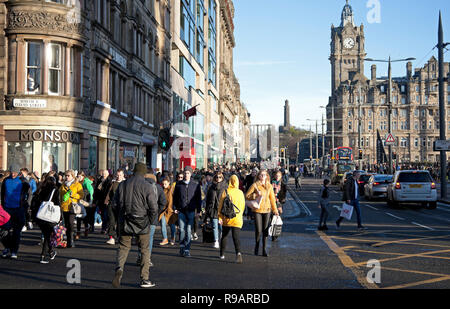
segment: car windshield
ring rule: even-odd
[[[342,173],[351,171],[354,168],[350,165],[338,165],[338,169],[337,167],[339,173]]]
[[[412,173],[400,173],[398,180],[398,182],[423,183],[428,182],[432,182],[432,179],[429,173],[419,172],[415,172],[417,173],[410,172]]]
[[[374,179],[375,182],[389,182],[393,180],[393,176],[391,175],[387,176],[376,176]]]

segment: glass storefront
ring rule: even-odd
[[[95,175],[97,174],[98,164],[98,138],[95,136],[90,136],[89,143],[89,161],[88,174],[91,175]]]
[[[196,162],[196,168],[198,169],[202,169],[205,167],[204,164],[204,151],[203,153],[204,146],[200,144],[195,143]]]
[[[7,142],[7,166],[8,170],[13,163],[16,163],[22,168],[26,167],[29,171],[33,171],[33,163],[32,165],[33,157],[33,142]]]
[[[59,172],[60,171],[65,172],[66,168],[66,143],[62,143],[44,142],[42,145],[42,172],[47,173],[51,171]]]
[[[80,169],[80,145],[76,144],[72,144],[72,149],[71,153],[67,154],[69,155],[69,164],[70,164],[69,168],[75,170],[75,171],[79,171]]]
[[[113,140],[108,140],[108,152],[107,159],[108,161],[107,166],[108,170],[109,170],[114,173],[116,170],[116,163],[117,145],[117,141]]]
[[[123,143],[120,144],[119,155],[119,164],[120,168],[124,170],[126,175],[127,174],[132,174],[136,163],[137,163],[138,157],[138,147],[134,145]]]

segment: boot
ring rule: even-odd
[[[85,238],[88,238],[89,232],[89,228],[85,228],[84,235]]]
[[[266,248],[267,241],[267,237],[263,237],[263,255],[264,257],[268,257],[268,254]]]

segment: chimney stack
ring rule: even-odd
[[[376,81],[376,73],[377,67],[374,63],[371,67],[371,79],[372,81]]]
[[[408,80],[412,78],[412,62],[408,62],[407,65],[407,76]]]

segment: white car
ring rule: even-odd
[[[438,195],[437,194],[436,184],[428,171],[411,170],[407,171],[399,171],[395,173],[393,182],[388,187],[388,205],[394,207],[401,203],[420,203],[424,206],[428,206],[429,209],[435,209],[437,206]]]

